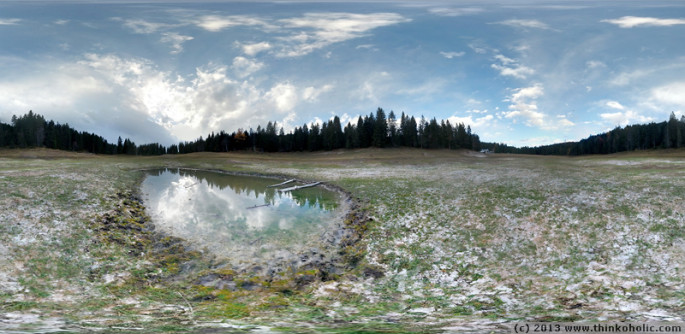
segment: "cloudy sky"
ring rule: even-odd
[[[250,3],[219,1],[205,3],[152,1],[142,2],[42,1],[0,2],[0,121],[9,123],[12,114],[21,115],[31,110],[81,130],[99,133],[112,142],[119,136],[131,138],[138,143],[192,140],[216,130],[234,131],[276,121],[286,129],[339,116],[345,122],[378,109],[469,124],[482,139],[522,146],[576,140],[622,125],[666,120],[673,110],[680,116],[685,110],[685,1],[509,1],[425,1],[339,2],[281,1]]]

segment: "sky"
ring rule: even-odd
[[[534,146],[580,139],[624,125],[667,120],[672,111],[679,116],[685,114],[685,1],[401,1],[355,2],[318,1],[210,2],[150,1],[0,1],[0,122],[10,123],[12,115],[22,115],[31,110],[57,122],[100,135],[115,143],[118,136],[140,143],[158,142],[167,145],[217,132],[254,128],[273,120],[287,132],[297,126],[325,121],[338,114],[343,124],[381,108],[388,112],[468,124],[482,141],[507,143],[516,146]]]

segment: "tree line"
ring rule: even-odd
[[[533,154],[542,155],[569,155],[573,156],[591,154],[608,154],[626,151],[685,147],[685,114],[678,119],[672,111],[668,121],[658,123],[652,122],[648,124],[630,125],[623,127],[617,127],[608,132],[590,136],[577,142],[568,142],[542,146],[517,148],[501,143],[481,143],[482,147],[491,151],[501,153]]]
[[[25,115],[19,117],[13,116],[10,124],[0,123],[0,147],[24,148],[31,147],[43,147],[74,151],[85,151],[98,154],[119,154],[142,155],[180,154],[196,152],[219,152],[238,151],[285,152],[331,150],[345,148],[350,149],[374,147],[382,148],[393,147],[411,147],[431,149],[443,148],[479,150],[481,145],[478,135],[472,133],[471,128],[461,123],[453,125],[448,121],[426,120],[423,116],[418,122],[414,117],[403,114],[398,120],[393,110],[387,115],[382,108],[378,108],[375,113],[360,117],[343,127],[340,118],[336,116],[326,122],[301,125],[287,133],[275,122],[270,122],[264,127],[258,126],[256,130],[247,130],[239,129],[231,133],[222,130],[218,133],[211,132],[206,138],[201,137],[193,141],[186,141],[166,147],[157,143],[153,143],[137,146],[132,140],[119,137],[117,143],[109,143],[102,137],[92,133],[76,131],[67,124],[62,125],[53,121],[47,122],[44,117],[31,111]]]
[[[434,149],[439,148],[480,150],[480,141],[478,135],[472,133],[471,128],[461,123],[454,125],[444,120],[439,122],[434,118],[429,121],[422,117],[417,123],[415,117],[402,114],[399,120],[392,110],[387,116],[383,108],[378,108],[375,113],[360,117],[343,127],[340,118],[336,116],[326,122],[309,124],[304,124],[287,133],[275,122],[268,122],[265,127],[258,126],[256,130],[247,131],[240,129],[230,134],[223,131],[209,134],[205,139],[201,137],[194,141],[180,143],[170,147],[168,153],[185,153],[206,151],[219,152],[242,150],[250,150],[268,152],[295,152],[376,147],[380,148],[397,147],[412,147]]]
[[[156,155],[166,153],[166,147],[156,143],[138,146],[128,138],[123,141],[119,136],[117,144],[110,143],[102,137],[93,133],[75,130],[67,124],[60,124],[53,121],[46,121],[42,115],[30,111],[26,114],[18,117],[14,115],[11,120],[11,124],[0,123],[0,147],[18,148],[41,147],[71,151],[82,151],[98,154]]]
[[[454,125],[445,120],[439,122],[434,118],[427,120],[422,116],[417,122],[415,117],[402,114],[398,120],[393,110],[387,115],[381,107],[375,112],[352,121],[343,127],[338,116],[320,124],[304,124],[287,133],[275,122],[268,122],[265,127],[258,126],[256,130],[239,129],[231,133],[220,131],[192,141],[185,141],[167,147],[158,143],[137,145],[129,139],[118,138],[117,143],[110,143],[102,137],[93,133],[77,131],[68,125],[45,120],[43,116],[31,111],[21,117],[13,116],[10,124],[0,123],[0,147],[20,148],[41,147],[73,151],[82,151],[99,154],[156,155],[201,152],[255,151],[268,152],[286,152],[365,148],[410,147],[430,149],[463,149],[476,150],[487,149],[493,152],[546,155],[568,155],[607,154],[625,151],[685,147],[685,115],[678,119],[672,111],[668,121],[619,127],[605,133],[598,134],[576,142],[569,142],[533,147],[514,147],[501,143],[480,142],[478,135],[472,133],[471,128],[461,123]]]

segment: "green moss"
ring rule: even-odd
[[[213,319],[238,319],[250,316],[251,312],[247,305],[240,303],[235,303],[228,301],[216,301],[218,302],[203,303],[196,312],[198,316]]]

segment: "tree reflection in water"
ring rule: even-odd
[[[141,187],[148,212],[157,226],[176,236],[199,243],[218,254],[234,257],[241,254],[247,256],[275,256],[275,252],[284,251],[291,252],[306,246],[333,225],[339,217],[339,194],[320,187],[314,187],[283,193],[267,186],[280,182],[274,179],[248,176],[229,175],[215,172],[177,169],[163,169],[150,172]]]

